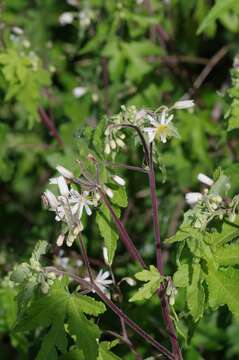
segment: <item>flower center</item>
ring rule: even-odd
[[[156,137],[159,138],[162,136],[167,137],[169,134],[169,130],[167,125],[165,124],[160,124],[157,128],[156,133]]]

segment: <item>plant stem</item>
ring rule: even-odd
[[[103,293],[95,283],[91,283],[81,278],[74,274],[59,270],[53,267],[48,267],[44,269],[49,272],[53,272],[59,275],[66,275],[72,278],[78,283],[84,287],[95,291],[102,300],[119,318],[123,318],[126,324],[135,332],[139,335],[146,341],[163,354],[170,360],[176,360],[173,354],[152,337],[131,319],[116,305]]]
[[[147,267],[144,261],[139,252],[130,238],[124,226],[121,221],[120,221],[116,215],[114,210],[103,192],[100,189],[100,193],[103,201],[106,206],[110,212],[116,226],[119,232],[122,241],[134,260],[138,262],[143,268],[147,268]]]
[[[152,205],[152,213],[153,217],[154,233],[156,244],[156,255],[157,267],[161,275],[163,275],[163,262],[161,248],[161,242],[159,221],[158,214],[158,201],[156,191],[156,186],[154,169],[152,149],[152,143],[150,147],[149,172],[150,189]],[[176,333],[173,322],[170,315],[170,311],[168,301],[166,297],[164,292],[163,285],[161,285],[161,288],[157,291],[161,301],[162,312],[164,320],[170,339],[175,360],[182,359],[180,348],[177,340]]]
[[[60,136],[57,131],[57,130],[53,121],[48,115],[46,111],[42,108],[40,107],[38,110],[38,112],[40,116],[42,123],[47,127],[51,134],[56,140],[58,144],[62,147],[64,146],[63,142]]]

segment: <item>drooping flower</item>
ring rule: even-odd
[[[179,135],[176,129],[171,122],[172,122],[173,116],[172,114],[168,116],[167,111],[168,110],[163,110],[160,115],[147,115],[147,118],[152,126],[150,127],[146,127],[142,130],[148,134],[148,137],[149,143],[152,143],[155,139],[165,143],[167,142],[167,139],[173,136],[179,139]]]

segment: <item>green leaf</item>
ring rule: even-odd
[[[104,341],[105,342],[101,342],[99,346],[99,352],[97,360],[120,360],[120,358],[110,351],[111,346],[112,347],[111,343]]]
[[[181,264],[177,271],[174,274],[173,278],[173,282],[176,287],[187,287],[189,283],[189,265],[187,264]]]
[[[42,255],[46,254],[48,246],[48,242],[41,240],[42,241],[38,241],[34,249],[31,257],[30,262],[34,261],[39,262]]]
[[[21,264],[16,266],[13,271],[10,277],[10,279],[16,283],[23,283],[26,279],[31,273],[30,268],[29,270],[29,265],[27,263],[23,263]]]
[[[112,264],[117,245],[117,241],[119,237],[119,236],[115,229],[115,226],[112,219],[110,212],[106,206],[105,205],[101,205],[98,211],[97,210],[96,220],[100,233],[104,240],[104,243],[108,251],[108,258],[109,264]],[[117,216],[121,215],[120,214],[120,210],[118,208],[114,208],[115,211]]]
[[[119,189],[113,191],[114,196],[113,197],[110,202],[120,207],[127,207],[128,203],[127,195],[126,190],[124,186],[121,186],[117,188]]]
[[[135,274],[135,278],[139,280],[147,283],[137,290],[137,292],[131,297],[129,301],[131,302],[143,300],[148,299],[159,289],[160,285],[163,280],[163,278],[160,274],[156,267],[152,265],[150,265],[150,269],[148,270],[144,270]]]
[[[200,34],[209,26],[216,21],[219,17],[225,13],[225,11],[230,10],[228,9],[233,9],[233,6],[237,4],[237,0],[217,0],[216,4],[213,7],[203,21],[200,26],[197,32],[199,34]]]
[[[77,344],[84,354],[87,360],[94,360],[97,358],[98,348],[98,344],[97,342],[100,336],[100,330],[98,326],[91,321],[86,318],[84,314],[80,312],[80,308],[78,304],[74,301],[69,301],[68,314],[69,331],[71,335],[75,335],[77,340]]]
[[[191,236],[195,236],[198,232],[199,231],[195,229],[190,226],[186,225],[184,225],[180,227],[180,228],[176,233],[176,234],[169,238],[164,241],[167,244],[171,244],[176,242],[180,242],[185,240],[191,237]]]
[[[105,306],[102,302],[98,301],[97,302],[94,298],[84,295],[78,295],[76,296],[72,295],[70,301],[71,304],[72,302],[76,305],[73,306],[78,306],[81,312],[83,312],[89,315],[97,316],[102,313],[106,311],[106,307]]]
[[[193,272],[192,273],[192,280],[190,284],[187,288],[187,305],[190,312],[195,322],[199,320],[203,315],[204,311],[205,295],[204,289],[202,285],[204,278],[203,278],[200,264],[193,264],[192,267]]]
[[[206,233],[205,237],[204,238],[206,243],[210,244],[212,247],[214,249],[232,241],[237,239],[239,236],[239,218],[238,216],[234,223],[230,223],[229,221],[224,221],[220,230],[221,231],[215,231],[211,233]]]
[[[57,349],[58,349],[63,353],[65,353],[67,349],[67,341],[66,334],[64,328],[64,319],[65,315],[63,312],[62,316],[56,317],[55,317],[51,327],[49,331],[46,336],[45,336],[38,354],[36,360],[57,360],[58,358]]]
[[[226,266],[231,265],[235,265],[239,264],[239,244],[234,244],[236,245],[228,245],[223,247],[219,247],[215,252],[214,255],[215,259],[218,264],[218,265],[222,265]]]
[[[218,270],[213,267],[209,267],[208,272],[207,279],[209,294],[209,304],[213,309],[217,309],[217,308],[226,304],[231,312],[239,319],[239,301],[238,303],[239,295],[239,270],[231,268],[224,269],[222,270]]]
[[[65,329],[65,323],[69,324],[68,330],[71,335],[75,335],[77,339],[77,343],[79,347],[83,351],[85,358],[92,360],[97,358],[98,344],[97,344],[100,334],[100,330],[96,324],[92,321],[87,319],[84,313],[96,316],[102,313],[106,310],[104,304],[89,297],[90,296],[70,294],[66,286],[69,283],[67,277],[60,280],[56,280],[46,296],[37,296],[26,309],[24,313],[20,314],[15,330],[23,332],[23,331],[32,330],[42,327],[50,327],[42,342],[41,348],[37,356],[37,360],[53,360],[57,359],[58,349],[61,353],[65,353],[67,349],[67,341]]]

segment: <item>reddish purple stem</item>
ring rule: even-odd
[[[150,190],[152,203],[152,212],[153,218],[154,232],[156,244],[156,255],[157,267],[161,275],[163,275],[163,263],[161,247],[161,242],[159,221],[158,212],[158,202],[156,190],[156,186],[154,168],[152,154],[152,144],[150,150],[149,173]],[[165,296],[163,286],[159,289],[158,294],[161,300],[162,312],[163,316],[171,342],[173,354],[176,357],[173,359],[178,360],[182,359],[180,348],[177,340],[176,333],[173,322],[170,315],[170,311],[167,298]]]
[[[116,215],[114,210],[103,192],[101,192],[102,200],[103,198],[104,203],[110,212],[113,219],[117,228],[122,241],[134,260],[138,262],[143,268],[147,268],[146,264],[145,263],[139,252],[130,238],[124,226],[120,220]]]

